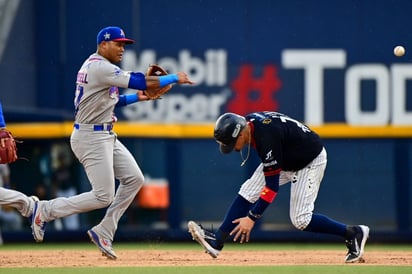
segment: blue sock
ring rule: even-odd
[[[233,224],[232,221],[239,218],[247,216],[247,214],[252,204],[244,198],[242,196],[238,195],[233,202],[226,215],[221,225],[218,230],[215,234],[219,246],[223,247],[223,243],[226,241],[229,236],[229,233],[234,229],[237,224]]]
[[[311,220],[309,224],[304,230],[305,231],[330,234],[341,236],[345,238],[346,238],[347,229],[347,225],[345,224],[340,223],[331,219],[326,216],[319,214],[313,214]]]

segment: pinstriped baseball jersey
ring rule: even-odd
[[[114,65],[105,58],[95,52],[82,65],[77,75],[76,86],[76,90],[74,102],[75,107],[76,123],[85,124],[98,124],[115,122],[117,120],[113,112],[115,106],[119,99],[119,91],[118,87],[127,89],[130,78],[130,72],[121,70],[118,66]]]
[[[292,222],[295,227],[302,230],[305,229],[311,220],[315,202],[327,162],[326,157],[326,152],[318,135],[303,124],[283,114],[275,112],[257,112],[249,114],[245,118],[249,123],[252,138],[251,142],[261,159],[262,164],[258,166],[251,178],[244,182],[238,194],[250,202],[255,204],[251,210],[256,214],[261,215],[269,204],[266,200],[262,199],[263,190],[265,186],[276,192],[279,186],[288,182],[292,182],[290,199],[290,217]],[[279,174],[277,181],[271,180]]]
[[[252,143],[262,161],[265,173],[269,173],[276,170],[293,171],[300,170],[308,164],[319,155],[323,147],[320,137],[306,126],[299,122],[283,114],[275,112],[256,112],[250,114],[245,117],[250,124],[252,132]]]

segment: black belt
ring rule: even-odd
[[[82,129],[87,129],[95,131],[111,131],[113,128],[113,124],[94,124],[96,125],[90,124],[81,124],[75,123],[73,127],[79,130]]]

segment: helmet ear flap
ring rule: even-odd
[[[217,119],[214,130],[214,136],[215,140],[219,143],[221,153],[230,153],[233,149],[240,134],[243,129],[246,125],[246,120],[244,117],[234,113],[229,112],[222,115]]]

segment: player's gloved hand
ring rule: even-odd
[[[248,217],[242,217],[244,218],[239,218],[232,221],[232,223],[236,223],[238,224],[230,233],[231,236],[235,235],[233,240],[235,243],[238,239],[241,243],[248,242],[250,239],[250,234],[252,229],[253,229],[255,222],[251,219]]]
[[[168,84],[168,85],[161,87],[148,87],[144,92],[144,94],[152,100],[159,99],[163,95],[167,93],[171,89],[173,85],[172,84]],[[154,76],[159,77],[168,75],[168,73],[164,68],[159,65],[155,64],[153,64],[149,66],[145,75],[147,77]],[[186,72],[178,72],[176,73],[177,79],[177,83],[180,84],[194,84],[194,82],[190,80]]]
[[[18,159],[17,152],[16,143],[12,133],[5,128],[0,128],[0,164],[6,164],[11,163],[17,160]]]
[[[149,98],[153,100],[161,98],[161,96],[165,94],[172,88],[172,83],[168,85],[163,87],[153,88],[149,88],[143,92]],[[162,67],[156,64],[153,64],[149,66],[145,75],[148,76],[163,76],[168,75],[168,72]]]

